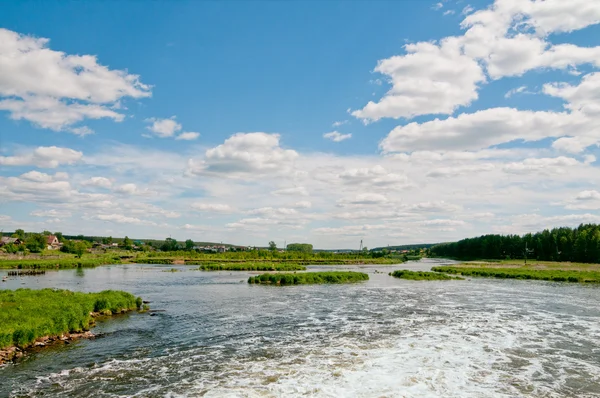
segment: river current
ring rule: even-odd
[[[462,281],[404,281],[386,275],[392,269],[427,269],[440,263],[428,260],[395,266],[360,266],[345,268],[369,273],[370,281],[361,284],[276,287],[247,285],[248,272],[203,272],[180,266],[181,272],[163,272],[172,266],[130,264],[79,270],[61,270],[37,277],[12,278],[0,287],[5,289],[54,287],[80,291],[125,290],[151,301],[154,315],[133,313],[99,323],[93,330],[99,338],[41,350],[15,363],[0,368],[0,397],[277,397],[281,396],[324,397],[600,397],[600,286],[532,281],[473,279]]]

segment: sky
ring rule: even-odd
[[[600,222],[600,2],[585,0],[416,1],[316,1],[40,2],[7,2],[0,4],[0,230],[53,231],[69,234],[206,241],[265,246],[273,239],[281,248],[285,243],[307,242],[324,249],[366,247],[451,241],[488,233],[529,233],[548,228]]]

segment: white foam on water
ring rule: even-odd
[[[45,390],[58,395],[94,395],[94,391],[103,391],[102,396],[121,397],[299,397],[537,397],[600,397],[600,316],[596,314],[575,314],[546,309],[547,303],[583,309],[595,305],[600,294],[574,298],[563,292],[561,297],[547,291],[519,296],[512,285],[490,285],[490,289],[469,293],[445,290],[440,284],[430,284],[427,291],[407,292],[382,288],[375,292],[364,289],[353,296],[343,298],[352,304],[332,306],[325,312],[322,297],[317,297],[321,311],[314,310],[310,305],[314,292],[295,296],[294,306],[289,308],[290,317],[263,330],[237,331],[231,342],[220,342],[212,346],[171,348],[161,355],[150,358],[114,359],[89,368],[80,367],[55,373],[20,391],[20,395],[35,395]],[[138,386],[135,392],[123,393],[118,389],[125,382]],[[229,327],[235,330],[238,318]],[[518,294],[525,294],[521,287]]]

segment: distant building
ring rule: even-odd
[[[58,239],[55,235],[49,235],[47,238],[47,249],[50,250],[55,250],[59,249],[62,245]]]
[[[23,243],[19,238],[3,237],[1,237],[0,240],[0,247],[9,244],[19,245]]]

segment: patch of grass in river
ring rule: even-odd
[[[288,285],[311,284],[331,284],[354,283],[368,280],[369,278],[367,274],[358,272],[318,272],[296,273],[287,273],[265,274],[255,276],[248,279],[248,283],[253,284]]]
[[[420,271],[400,270],[396,270],[388,275],[398,278],[410,280],[464,280],[464,278],[451,276],[440,273],[434,272]]]

